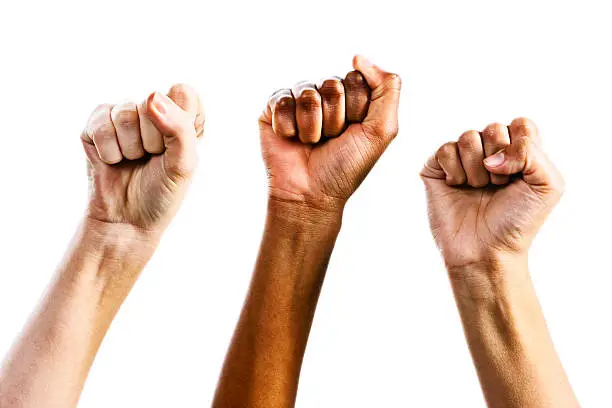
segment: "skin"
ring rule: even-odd
[[[528,250],[537,232],[563,193],[564,185],[562,177],[543,152],[537,128],[529,119],[518,118],[508,126],[497,124],[488,125],[482,132],[466,131],[457,142],[446,143],[428,161],[421,173],[427,193],[431,230],[445,261],[468,343],[488,406],[498,408],[504,407],[537,408],[545,407],[574,408],[579,406],[550,338],[528,271]]]
[[[0,370],[0,407],[5,408],[75,407],[98,348],[115,315],[156,247],[163,232],[180,205],[196,166],[197,159],[195,148],[197,137],[202,134],[203,117],[197,95],[188,86],[176,85],[165,95],[154,93],[142,104],[101,105],[93,112],[81,136],[81,140],[87,157],[90,182],[89,204],[83,220],[44,298],[20,337],[9,352]]]
[[[343,207],[397,133],[397,111],[401,84],[398,76],[384,71],[359,56],[352,62],[356,71],[349,73],[343,82],[336,77],[323,80],[317,88],[311,83],[301,83],[290,89],[279,90],[271,98],[259,121],[263,157],[269,174],[269,198],[266,225],[250,288],[224,365],[214,400],[213,407],[294,407],[302,360],[319,294],[337,235],[340,229]]]

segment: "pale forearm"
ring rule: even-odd
[[[579,406],[554,348],[528,272],[526,258],[512,259],[500,259],[462,267],[449,269],[453,289],[470,349],[488,405],[495,408],[504,407],[537,408],[545,407],[574,408]]]
[[[0,406],[5,407],[74,407],[98,348],[114,316],[150,255],[145,255],[154,245],[154,241],[144,240],[141,233],[122,226],[109,225],[86,219],[79,229],[47,292],[21,336],[7,356],[0,371]]]
[[[247,298],[224,367],[215,399],[215,407],[243,406],[258,407],[284,407],[293,406],[302,361],[319,294],[336,237],[340,229],[341,209],[332,212],[295,207],[281,203],[271,202],[260,252]]]

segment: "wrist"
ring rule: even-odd
[[[154,253],[161,235],[126,224],[111,223],[85,217],[78,229],[64,263],[64,273],[77,281],[94,281],[102,288],[106,287],[110,281],[119,280],[122,285],[134,281]]]
[[[339,230],[340,229],[345,202],[335,201],[326,202],[323,206],[318,204],[314,205],[305,202],[291,201],[270,197],[268,201],[267,216],[268,222],[287,224],[302,229],[306,229]]]
[[[64,296],[75,299],[85,299],[98,305],[98,311],[104,314],[110,320],[127,295],[156,248],[159,237],[129,225],[109,223],[85,217],[79,226],[66,254],[60,265],[51,286],[59,290]]]
[[[89,217],[85,217],[79,228],[79,232],[77,236],[80,246],[89,256],[95,257],[110,256],[112,260],[120,257],[135,261],[139,259],[148,259],[155,250],[161,237],[161,233],[147,229],[143,229],[133,225],[124,223],[114,223],[102,221]]]
[[[495,252],[478,260],[465,263],[459,265],[446,263],[446,266],[453,291],[456,297],[467,298],[474,300],[486,300],[496,298],[517,290],[530,282],[528,268],[528,262],[526,254],[519,254],[503,252]]]

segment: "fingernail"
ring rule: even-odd
[[[497,167],[504,163],[505,157],[503,151],[501,151],[497,153],[484,159],[485,164],[490,167]]]
[[[153,95],[152,99],[152,103],[155,109],[161,114],[165,114],[167,111],[168,104],[164,96],[163,96],[157,92],[156,91]]]

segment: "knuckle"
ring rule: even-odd
[[[194,111],[200,109],[199,97],[195,89],[190,86],[185,84],[180,83],[172,86],[168,93],[168,97],[174,101],[182,109],[188,111]]]
[[[293,97],[289,89],[280,89],[276,91],[269,97],[268,102],[268,104],[271,108],[273,110],[278,106],[280,102],[287,98],[293,100]],[[287,101],[285,101],[286,105]]]
[[[355,86],[361,85],[366,83],[365,79],[362,74],[358,71],[354,70],[355,71],[350,71],[346,76],[344,81],[350,85],[357,85]]]
[[[489,138],[493,138],[498,135],[504,132],[505,132],[506,126],[502,124],[498,123],[495,122],[490,124],[485,127],[482,133],[483,137]]]
[[[298,97],[296,102],[299,104],[302,109],[309,111],[315,110],[321,107],[321,99],[320,95],[316,90],[309,88],[303,90]]]
[[[400,91],[401,90],[402,82],[401,77],[397,74],[388,74],[388,75],[383,84],[385,88],[392,90]]]
[[[371,99],[375,100],[387,93],[391,94],[395,94],[395,99],[396,97],[398,101],[401,91],[401,80],[399,76],[395,74],[387,74],[384,80],[376,89],[372,90]],[[366,84],[362,86],[364,89],[369,90],[369,85]]]
[[[293,110],[295,106],[295,101],[292,96],[284,95],[277,99],[274,103],[274,109],[277,109],[283,112],[287,112]]]
[[[182,83],[178,83],[173,85],[172,85],[169,91],[170,94],[178,95],[189,96],[195,95],[195,90],[190,86],[186,84]]]
[[[109,112],[112,110],[113,106],[113,105],[105,103],[104,104],[100,104],[96,106],[92,113],[92,116],[96,116],[101,114],[104,112]]]
[[[112,112],[112,119],[115,125],[120,127],[131,128],[135,127],[139,125],[139,119],[136,104],[126,104],[116,107]]]
[[[85,140],[89,140],[95,144],[94,135],[101,132],[114,132],[114,128],[112,124],[111,113],[113,105],[107,104],[99,104],[92,111],[82,132],[82,138]],[[104,135],[98,135],[95,137],[99,140],[104,139]]]
[[[475,138],[479,137],[479,133],[474,130],[470,130],[465,132],[458,138],[457,144],[464,146],[471,146]]]
[[[333,78],[331,79],[327,79],[323,81],[319,89],[322,96],[330,98],[339,98],[344,96],[345,91],[343,83],[337,78]]]
[[[523,117],[520,117],[513,120],[510,125],[514,130],[523,134],[537,131],[537,128],[534,122],[527,118]]]
[[[456,154],[456,146],[454,142],[447,142],[439,148],[435,155],[437,159],[446,159]]]
[[[369,92],[369,88],[365,79],[362,74],[358,71],[350,71],[346,76],[344,81],[344,85],[347,92],[354,93],[360,93],[358,92],[364,93]]]
[[[512,125],[517,126],[529,126],[533,124],[533,120],[532,122],[529,118],[523,117],[518,117],[514,119],[513,119],[511,123]]]
[[[94,144],[98,145],[106,142],[114,140],[116,138],[114,128],[110,121],[105,121],[96,124],[89,128],[88,133]]]

